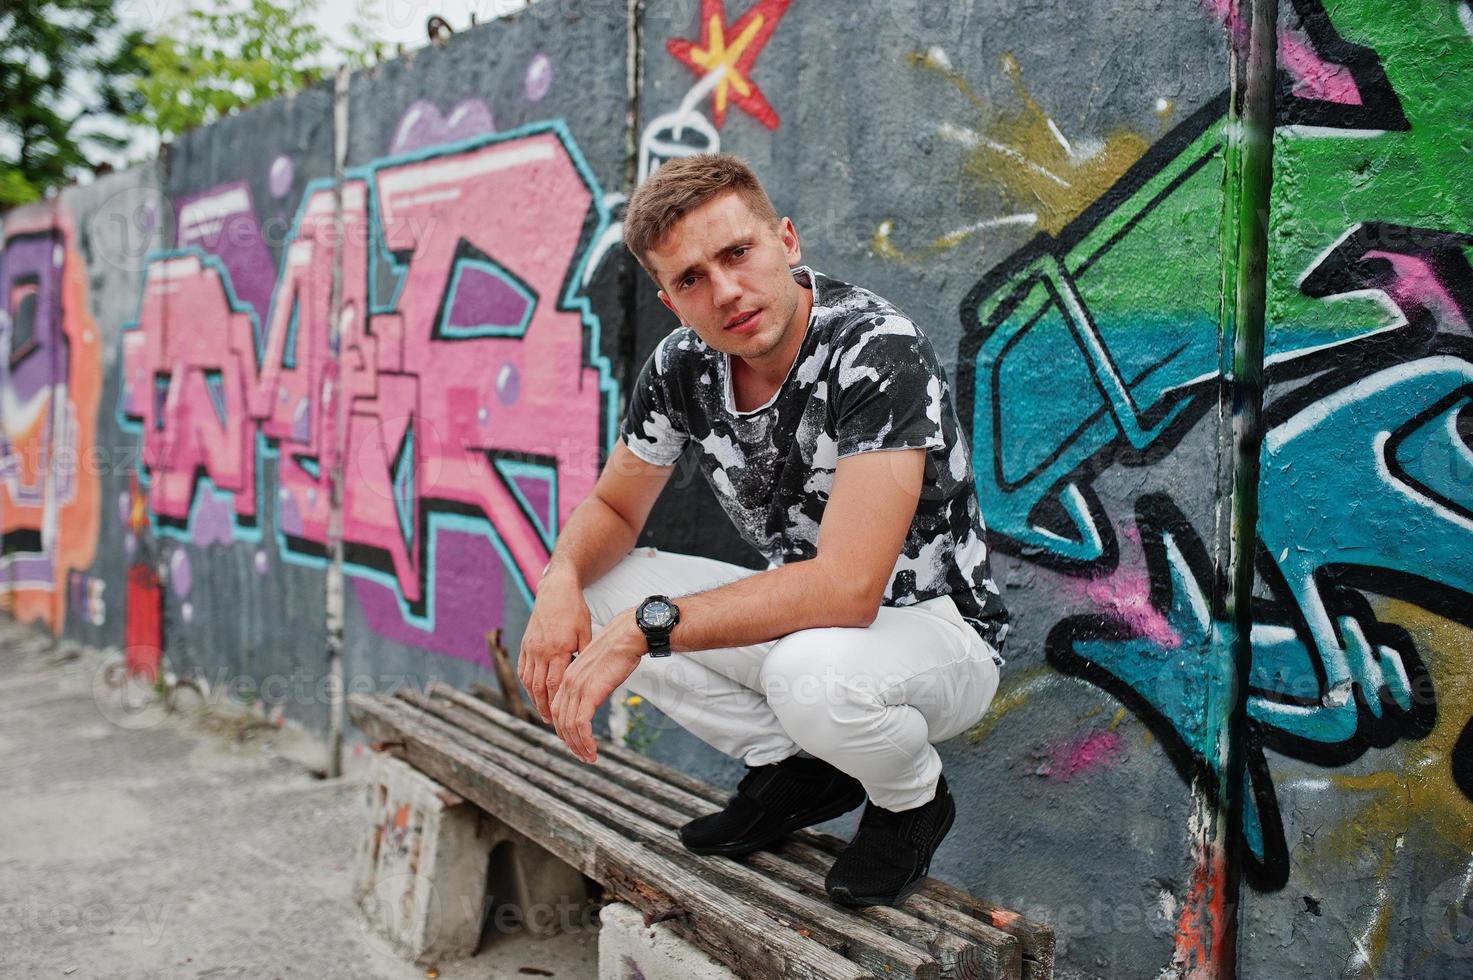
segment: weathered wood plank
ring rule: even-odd
[[[954,919],[937,908],[954,908],[969,918],[1016,938],[1024,961],[1031,961],[1032,971],[1039,980],[1053,980],[1055,938],[1051,928],[934,878],[928,878],[919,891],[901,907],[918,906],[917,913],[928,919]],[[608,775],[693,817],[709,811],[700,801],[723,807],[729,794],[645,756],[601,739],[598,752],[648,778],[634,779],[628,771],[610,767]],[[482,684],[471,685],[477,698],[438,682],[429,687],[430,694],[450,700],[535,743],[575,758],[551,730],[523,723],[486,701],[486,696],[496,692]],[[824,854],[830,862],[848,842],[827,834],[806,830],[794,833],[785,849],[808,846]],[[816,861],[810,854],[809,866],[814,866]],[[808,852],[792,851],[794,857]]]
[[[1020,976],[1023,958],[1021,946],[1015,937],[953,907],[938,902],[918,891],[908,897],[898,908],[921,920],[966,938],[984,951],[985,976]],[[833,856],[801,842],[791,839],[782,845],[778,853],[798,865],[826,873],[833,861]]]
[[[690,813],[658,795],[661,791],[688,796],[703,813],[710,805],[662,785],[641,773],[621,772],[617,764],[591,767],[577,760],[556,736],[538,731],[529,734],[538,744],[521,739],[466,706],[470,698],[448,689],[432,689],[433,698],[409,691],[399,692],[402,698],[513,753],[554,776],[598,793],[613,813],[625,806],[668,828],[676,829],[690,818]],[[897,908],[876,907],[846,912],[869,921],[891,935],[925,948],[936,956],[944,974],[987,978],[1018,977],[1022,956],[1015,938],[961,913],[914,896]],[[827,897],[819,872],[826,872],[833,859],[810,847],[806,863],[768,852],[757,852],[739,860],[794,888],[825,902]],[[556,792],[556,782],[547,788]]]
[[[542,750],[524,743],[508,747],[505,741],[520,741],[454,705],[436,701],[412,690],[399,693],[402,700],[433,715],[444,727],[444,735],[457,738],[470,749],[483,753],[490,765],[499,766],[586,812],[598,814],[612,829],[640,839],[643,843],[689,869],[688,874],[708,876],[754,897],[759,904],[801,924],[818,941],[837,950],[846,950],[850,959],[890,976],[939,976],[939,964],[925,945],[932,941],[955,956],[962,953],[961,945],[944,937],[946,931],[906,918],[906,936],[896,937],[826,902],[801,892],[790,891],[758,871],[729,859],[691,854],[679,842],[669,824],[683,822],[682,815],[647,800],[637,800],[641,807],[656,811],[662,822],[635,812],[631,805],[638,799],[611,786],[584,764],[582,773]],[[601,782],[609,796],[596,795]],[[982,954],[965,957],[968,963]]]
[[[951,884],[931,879],[922,890],[931,898],[960,910],[1018,938],[1026,958],[1036,964],[1033,974],[1038,980],[1052,980],[1056,948],[1056,939],[1051,927],[989,902]]]
[[[649,848],[633,842],[525,780],[508,772],[485,773],[485,758],[434,728],[445,724],[428,718],[395,698],[355,694],[347,700],[352,722],[372,737],[401,739],[411,764],[509,824],[646,913],[684,912],[681,927],[699,939],[703,946],[743,976],[858,979],[870,976],[869,970],[780,924],[759,907],[726,893]]]
[[[698,794],[669,782],[658,775],[625,764],[620,754],[629,752],[600,737],[598,741],[599,754],[605,761],[592,768],[634,791],[647,795],[692,816],[710,812],[714,803],[716,809],[725,805],[727,796],[718,794],[708,785],[684,776],[687,781],[701,787],[705,792]],[[426,689],[431,697],[448,701],[469,711],[510,733],[561,758],[583,765],[552,730],[522,723],[482,698],[473,697],[436,681]],[[661,769],[677,772],[654,762]]]
[[[962,924],[960,928],[952,928],[916,915],[907,908],[908,902],[900,907],[877,906],[849,911],[869,920],[894,935],[911,937],[910,941],[922,943],[936,955],[945,975],[972,980],[1007,980],[1021,977],[1021,954],[1013,937]],[[824,875],[771,852],[759,851],[740,859],[803,891],[818,896],[825,896]]]
[[[648,757],[611,742],[605,742],[600,744],[600,751],[606,752],[610,758],[694,795],[701,797],[720,806],[724,805],[728,796],[714,787]],[[493,690],[479,681],[470,685],[471,693],[480,699]],[[431,689],[452,690],[437,682]]]
[[[1018,939],[1025,961],[1033,960],[1035,975],[1041,980],[1053,980],[1056,941],[1052,928],[978,897],[954,885],[929,877],[917,894],[944,906],[949,906]],[[793,835],[793,842],[810,845],[825,855],[836,855],[848,843],[839,838],[813,830],[803,830]]]

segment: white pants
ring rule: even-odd
[[[933,799],[942,765],[933,744],[956,736],[981,720],[1000,682],[992,648],[964,621],[949,596],[904,607],[882,607],[870,627],[805,629],[759,644],[643,658],[625,685],[712,747],[751,766],[770,764],[805,750],[860,780],[874,804],[892,810],[907,810]],[[751,569],[705,558],[638,547],[584,591],[595,631],[651,594],[678,596],[708,590],[754,573]]]

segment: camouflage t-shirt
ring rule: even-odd
[[[909,448],[927,448],[923,489],[918,506],[883,599],[885,605],[904,606],[949,594],[962,614],[997,651],[1006,635],[1008,616],[991,573],[966,440],[960,428],[945,374],[927,338],[908,317],[873,292],[827,277],[805,266],[792,270],[795,280],[813,290],[813,305],[804,340],[784,382],[767,403],[749,411],[735,410],[728,355],[708,347],[691,328],[678,328],[662,340],[645,363],[630,397],[621,433],[632,453],[657,466],[674,465],[689,441],[697,444],[702,471],[742,537],[774,566],[815,557],[819,530],[838,460],[854,453]]]

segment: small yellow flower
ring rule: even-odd
[[[629,706],[636,706],[642,703],[643,699],[640,695],[631,695],[626,698],[624,703]]]

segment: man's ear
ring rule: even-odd
[[[680,315],[664,290],[660,289],[657,293],[659,300],[668,310],[674,314],[684,322]]]
[[[785,256],[790,267],[798,265],[801,260],[801,244],[795,228],[790,218],[784,216],[779,227],[780,237],[785,249]]]

